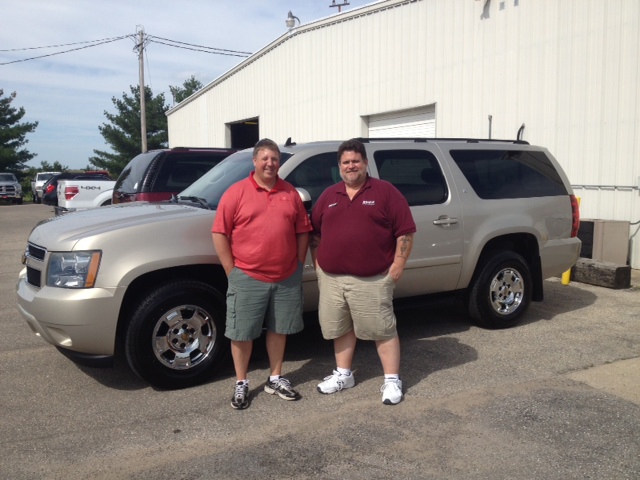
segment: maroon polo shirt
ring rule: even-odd
[[[351,201],[342,182],[327,188],[322,194],[314,206],[311,217],[314,233],[320,235],[321,239],[317,254],[317,262],[324,272],[334,274],[344,274],[365,277],[381,274],[389,269],[394,260],[396,248],[396,239],[400,236],[416,232],[416,226],[406,199],[392,184],[386,181],[368,177],[365,183]]]

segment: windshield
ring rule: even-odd
[[[0,181],[7,182],[15,182],[16,180],[15,176],[12,174],[0,174]]]
[[[179,194],[177,198],[184,197],[193,197],[205,199],[211,209],[217,209],[220,200],[225,191],[233,184],[249,176],[250,172],[254,170],[252,158],[253,150],[245,150],[231,155],[221,162]],[[292,155],[282,152],[280,166]]]

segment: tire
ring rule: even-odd
[[[18,205],[22,205],[23,203],[23,197],[20,197],[17,202]]]
[[[476,275],[470,288],[468,299],[468,311],[474,322],[479,326],[491,329],[509,328],[517,324],[530,305],[533,287],[530,270],[524,258],[515,252],[502,250],[494,251],[482,256]]]
[[[42,202],[42,198],[36,195],[36,199],[35,199],[37,204],[41,204]]]
[[[124,346],[128,363],[137,375],[154,386],[165,389],[178,389],[197,385],[211,378],[219,368],[228,349],[228,341],[224,336],[225,314],[224,299],[218,291],[205,283],[189,280],[173,280],[161,285],[146,296],[135,310],[127,329]]]

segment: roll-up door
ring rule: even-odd
[[[373,115],[369,117],[369,138],[384,138],[421,137],[434,138],[436,133],[435,126],[435,105],[431,105],[423,108],[407,110],[398,112],[387,113],[379,115]]]

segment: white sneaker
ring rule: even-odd
[[[387,405],[394,405],[399,403],[403,399],[402,386],[402,382],[399,378],[398,380],[386,380],[380,390],[382,394],[382,402]]]
[[[340,373],[336,370],[334,370],[332,375],[325,377],[323,382],[319,383],[317,387],[318,392],[325,394],[331,394],[355,386],[355,379],[353,373],[347,376]]]

